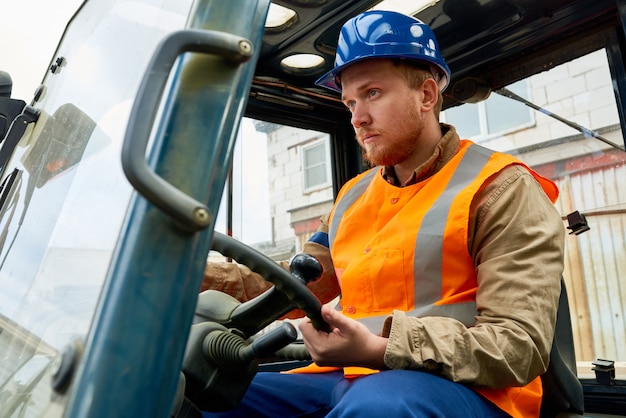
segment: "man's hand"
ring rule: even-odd
[[[381,337],[372,333],[362,324],[357,321],[343,315],[328,305],[324,305],[321,310],[322,318],[329,324],[332,331],[328,333],[316,330],[310,320],[304,320],[299,326],[305,345],[315,362],[321,366],[333,366],[337,367],[356,366],[382,370],[387,368],[384,363],[384,355],[387,345],[387,338]]]

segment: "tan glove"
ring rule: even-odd
[[[264,279],[261,275],[251,271],[247,266],[234,263],[224,262],[210,262],[206,264],[203,279],[201,286],[201,291],[210,290],[217,290],[229,294],[241,302],[245,302],[259,295],[272,287],[272,284]]]

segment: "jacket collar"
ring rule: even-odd
[[[408,186],[424,180],[430,177],[439,171],[458,151],[460,144],[460,139],[454,126],[442,123],[440,124],[443,135],[437,144],[432,155],[426,161],[416,168],[413,174],[405,184],[400,184],[395,172],[394,166],[385,166],[382,171],[383,178],[390,184],[400,187]]]

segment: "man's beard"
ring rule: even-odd
[[[359,139],[357,141],[361,147],[363,160],[371,166],[392,166],[403,162],[414,153],[419,145],[420,138],[424,129],[422,116],[416,111],[417,107],[417,103],[411,102],[409,105],[409,111],[404,119],[404,126],[399,126],[398,132],[404,132],[404,136],[392,138],[384,143],[380,144],[373,144],[368,151]],[[376,131],[377,134],[384,136],[388,133],[382,132]],[[365,132],[361,132],[361,137],[365,136]]]
[[[390,147],[388,143],[384,144],[371,146],[369,150],[358,141],[360,146],[361,146],[362,156],[365,162],[371,166],[392,166],[401,163],[414,153],[418,146],[418,139],[422,130],[421,126],[411,135],[399,139]]]

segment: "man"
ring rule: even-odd
[[[459,137],[452,126],[438,123],[443,91],[451,77],[431,29],[419,20],[392,12],[370,11],[353,18],[342,27],[334,69],[320,79],[316,84],[341,92],[343,102],[352,114],[351,122],[364,155],[374,167],[343,185],[331,212],[304,251],[312,253],[324,263],[325,276],[311,288],[326,302],[336,293],[337,280],[341,289],[341,312],[324,305],[321,314],[333,332],[318,331],[306,319],[300,326],[304,342],[316,364],[292,374],[258,373],[238,409],[222,416],[349,416],[538,417],[541,403],[541,375],[548,365],[563,267],[564,229],[553,203],[559,195],[555,185],[509,155],[492,152]],[[228,291],[245,299],[266,289],[258,276],[242,268],[237,274],[208,265],[204,287]]]

